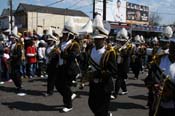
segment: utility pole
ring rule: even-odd
[[[105,0],[103,0],[103,20],[106,20],[106,5],[107,1]]]
[[[12,35],[13,25],[13,9],[12,11],[13,7],[12,4],[12,0],[9,0],[10,10],[10,30]]]
[[[93,20],[95,17],[95,0],[93,0]]]

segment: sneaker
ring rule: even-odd
[[[66,113],[72,110],[72,108],[66,108],[66,107],[61,110]]]
[[[17,95],[22,97],[26,95],[26,93],[19,92],[21,93],[17,93]]]
[[[42,75],[39,77],[44,78],[44,76]]]
[[[79,89],[84,89],[85,85],[84,83],[83,83],[79,85]]]
[[[71,97],[72,100],[74,100],[77,96],[74,92]]]
[[[3,85],[5,83],[2,81],[1,80],[0,85]]]
[[[47,73],[45,76],[46,80],[48,77]]]
[[[111,100],[115,100],[117,98],[113,95],[110,96]]]
[[[109,112],[108,116],[112,116],[112,114],[113,113]]]
[[[128,91],[125,91],[121,92],[121,95],[125,95],[128,94]]]

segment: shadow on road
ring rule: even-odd
[[[134,96],[127,96],[130,98],[134,99],[147,100],[148,99],[147,96],[143,95],[138,95]]]
[[[81,95],[84,96],[89,96],[89,92],[85,91],[77,91],[77,92],[81,97]]]
[[[47,82],[47,79],[39,78],[33,78],[35,79],[31,79],[27,82],[33,83],[34,82]]]
[[[30,90],[23,90],[23,93],[24,91],[27,95],[38,96],[43,96],[43,93],[46,91],[42,91]],[[1,86],[0,89],[2,91],[6,92],[10,92],[17,93],[17,89],[12,87],[5,87]]]
[[[144,84],[136,83],[130,83],[126,85],[128,86],[132,86],[141,87],[145,87],[145,85]]]
[[[111,102],[110,107],[110,111],[115,111],[119,109],[147,109],[143,106],[138,104],[132,103],[123,103],[115,102]]]
[[[31,103],[19,101],[15,102],[10,102],[12,103],[8,102],[5,102],[1,104],[7,106],[9,106],[7,107],[11,110],[18,109],[16,110],[29,111],[58,111],[63,108],[63,105],[57,106],[59,105],[55,106],[51,106],[38,103]]]

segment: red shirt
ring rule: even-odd
[[[36,54],[37,55],[36,47],[32,46],[28,46],[26,50],[27,60],[28,63],[32,64],[37,62]]]

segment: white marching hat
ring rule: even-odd
[[[122,28],[117,34],[116,40],[123,41],[127,41],[129,39],[127,30],[124,28]]]
[[[163,34],[166,36],[164,37],[171,38],[173,35],[173,31],[171,27],[170,26],[166,26],[168,27],[165,27]]]
[[[63,31],[61,32],[65,33],[69,33],[73,34],[78,35],[78,32],[77,32],[75,24],[72,18],[70,18],[65,22]]]
[[[140,39],[141,43],[145,43],[145,40],[143,36],[141,34]]]
[[[104,21],[103,20],[101,16],[102,15],[97,14],[93,22],[93,36],[92,37],[96,39],[101,38],[107,38],[110,32],[111,28],[109,23]]]
[[[16,25],[12,30],[12,32],[10,36],[12,38],[14,38],[18,40],[19,36],[18,35],[18,27]]]
[[[141,37],[138,35],[136,35],[135,38],[135,44],[140,44],[141,42]]]
[[[47,32],[48,38],[47,40],[58,42],[59,40],[59,38],[58,38],[53,35],[53,31],[51,27],[50,26]]]
[[[154,44],[157,44],[159,41],[157,37],[154,37],[152,40],[153,45]]]

